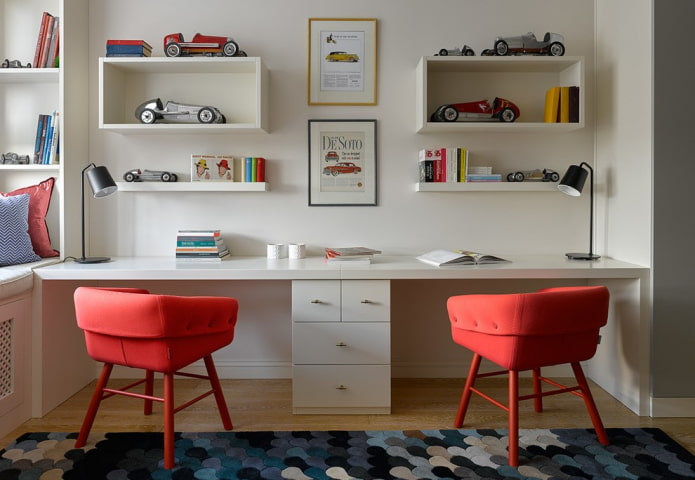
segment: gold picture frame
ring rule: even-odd
[[[377,18],[308,18],[308,105],[347,105],[368,106],[377,104]]]

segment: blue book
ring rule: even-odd
[[[253,182],[253,158],[251,157],[245,157],[245,162],[246,166],[245,173],[245,182]]]
[[[46,116],[43,114],[39,114],[37,123],[37,127],[35,143],[35,147],[33,161],[36,164],[40,162],[40,156],[42,144],[42,136],[45,119]]]
[[[140,54],[144,55],[146,52],[142,45],[106,45],[106,54]]]

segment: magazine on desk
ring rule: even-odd
[[[453,251],[441,249],[437,249],[416,257],[419,261],[436,266],[459,265],[466,265],[489,264],[508,262],[508,260],[493,255],[463,250],[455,250]]]

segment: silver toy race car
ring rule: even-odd
[[[469,45],[465,45],[461,48],[457,47],[450,49],[440,49],[436,56],[476,56],[474,51]]]
[[[548,32],[545,34],[542,40],[538,40],[532,31],[518,36],[512,36],[496,37],[494,45],[494,54],[501,56],[510,55],[521,55],[525,54],[534,55],[562,56],[565,54],[564,37],[560,34]]]
[[[164,171],[158,171],[134,169],[127,172],[123,175],[123,179],[127,182],[153,181],[172,182],[177,182],[177,174]]]
[[[153,124],[158,121],[177,123],[201,123],[205,124],[220,123],[226,123],[226,118],[217,108],[210,106],[189,105],[172,101],[168,101],[165,107],[159,97],[143,103],[136,108],[135,117],[141,122],[145,124]]]
[[[31,68],[31,63],[27,63],[25,67],[22,65],[20,60],[13,60],[5,59],[0,66],[2,68]]]

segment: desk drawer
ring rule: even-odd
[[[390,366],[386,365],[360,365],[356,366],[336,365],[302,365],[293,367],[293,405],[295,409],[310,408],[319,409],[324,408],[328,411],[339,407],[345,411],[372,408],[381,413],[386,409],[390,409],[391,391]]]
[[[294,323],[293,328],[293,364],[390,364],[390,324],[385,322],[377,323]]]
[[[343,322],[390,322],[390,281],[386,280],[342,280],[342,298],[341,300],[342,312],[341,318]]]
[[[296,280],[292,282],[292,318],[294,322],[340,322],[341,318],[341,285],[339,280]]]

